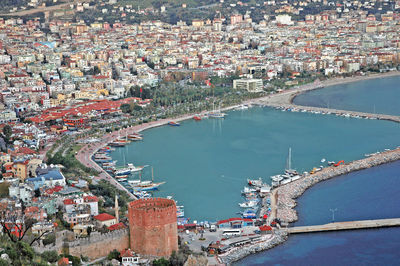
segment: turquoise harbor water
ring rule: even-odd
[[[399,137],[400,125],[392,122],[338,117],[330,115],[320,115],[305,113],[292,113],[266,108],[253,108],[247,111],[231,111],[225,120],[206,119],[198,122],[192,120],[183,122],[180,127],[166,126],[145,131],[143,141],[133,143],[112,153],[112,157],[120,164],[131,162],[137,165],[150,165],[154,167],[155,181],[167,181],[154,196],[172,195],[180,205],[185,205],[185,214],[193,220],[217,220],[237,216],[239,202],[243,200],[240,193],[246,183],[246,178],[262,176],[268,182],[270,176],[284,171],[289,147],[292,147],[292,166],[301,172],[320,165],[321,158],[337,161],[342,159],[346,161],[363,158],[363,154],[396,147],[400,144]],[[151,179],[151,173],[149,166],[143,175],[143,179]]]
[[[400,146],[400,125],[392,122],[339,117],[328,115],[284,112],[268,108],[253,108],[247,111],[231,111],[225,120],[208,119],[198,122],[192,120],[181,123],[181,127],[166,126],[145,131],[144,140],[116,150],[112,155],[120,165],[130,162],[140,165],[148,164],[154,167],[155,181],[167,181],[154,196],[173,195],[180,205],[185,205],[185,214],[193,220],[215,220],[236,216],[239,209],[237,204],[242,201],[240,193],[248,177],[262,176],[266,182],[271,175],[281,173],[285,167],[288,149],[292,148],[292,166],[300,171],[310,170],[313,166],[319,166],[322,158],[337,161],[343,159],[347,161],[363,158],[365,154]],[[298,201],[299,221],[295,224],[304,225],[326,223],[332,220],[331,208],[337,208],[335,221],[400,217],[400,161],[328,180],[309,189]],[[367,230],[298,235],[291,236],[287,242],[275,248],[243,259],[236,265],[396,265],[400,259],[400,228],[387,228],[376,230]],[[295,99],[295,103],[317,105],[326,100],[332,108],[364,111],[368,112],[375,107],[376,113],[400,114],[400,92],[396,85],[400,77],[337,86],[324,89],[306,93],[310,100],[306,103],[306,97],[300,96]],[[152,178],[149,166],[143,175],[144,180]],[[379,93],[373,89],[379,88]]]
[[[310,91],[300,95],[294,99],[294,104],[319,107],[358,111],[373,113],[380,113],[385,114],[400,115],[400,105],[399,101],[400,89],[400,76],[394,77],[382,78],[328,87],[323,89]]]

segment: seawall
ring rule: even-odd
[[[336,167],[332,166],[324,169],[314,174],[306,176],[293,182],[281,186],[275,189],[274,192],[277,196],[276,215],[282,222],[288,223],[297,221],[298,217],[295,209],[296,203],[295,199],[302,195],[307,189],[317,183],[334,177],[369,168],[383,164],[400,160],[400,148],[395,149],[395,150],[383,152],[379,154],[366,158],[358,160],[342,165]]]

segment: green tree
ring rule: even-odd
[[[87,234],[90,238],[90,235],[92,231],[92,227],[90,225],[87,229]]]
[[[130,104],[123,104],[120,106],[120,110],[121,109],[123,113],[129,113],[131,111],[130,106]]]
[[[120,252],[115,249],[109,253],[107,257],[108,261],[109,260],[115,259],[121,261],[121,259]]]
[[[155,266],[168,266],[172,265],[169,263],[171,262],[166,259],[162,257],[163,258],[158,259],[153,261],[152,265]]]
[[[7,143],[10,139],[12,134],[12,129],[10,125],[5,125],[7,126],[4,126],[3,130],[3,134],[5,138],[5,139]]]
[[[58,258],[58,255],[56,251],[52,250],[53,251],[45,251],[41,254],[42,258],[46,260],[46,261],[50,263],[54,263],[57,262]]]
[[[43,244],[45,245],[48,245],[54,243],[55,243],[56,237],[54,233],[50,233],[52,234],[48,234],[43,240]]]

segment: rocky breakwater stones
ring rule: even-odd
[[[306,176],[300,179],[277,188],[278,199],[277,206],[277,216],[282,222],[286,222],[288,223],[297,221],[298,218],[297,213],[294,209],[296,205],[295,199],[304,193],[305,190],[317,183],[328,179],[334,177],[350,173],[356,171],[368,168],[382,164],[392,162],[400,159],[400,147],[398,149],[381,153],[371,157],[355,161],[348,164],[335,167],[324,168],[322,171],[312,175]]]
[[[238,247],[233,250],[226,255],[218,256],[222,263],[229,264],[235,261],[237,261],[249,255],[269,249],[273,247],[282,243],[287,240],[288,236],[287,232],[284,230],[275,230],[273,235],[268,239],[264,241],[258,243],[245,246]]]

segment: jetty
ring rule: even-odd
[[[330,86],[344,84],[358,81],[395,76],[400,75],[399,70],[382,74],[373,74],[366,76],[343,78],[336,78],[323,81],[317,81],[310,83],[274,94],[257,99],[251,101],[251,104],[293,111],[302,111],[325,114],[333,114],[342,116],[362,118],[372,119],[387,120],[400,123],[400,116],[374,113],[361,112],[328,108],[318,107],[298,105],[293,103],[293,99],[298,95],[305,92]]]
[[[271,212],[272,219],[276,218],[280,219],[283,223],[288,223],[297,221],[298,217],[294,208],[296,205],[295,199],[302,195],[308,188],[319,182],[338,176],[365,169],[383,164],[400,160],[400,148],[387,151],[362,159],[339,165],[338,167],[333,166],[322,169],[320,172],[305,176],[297,180],[278,187],[271,193],[278,195],[276,197],[276,201],[271,202],[272,214]]]
[[[315,232],[336,231],[345,230],[368,229],[378,228],[385,227],[393,227],[400,226],[400,218],[394,218],[390,219],[386,219],[366,220],[354,221],[338,222],[334,222],[326,224],[321,225],[303,226],[291,227],[287,228],[288,234],[311,233]]]
[[[303,106],[292,104],[284,104],[270,103],[266,103],[265,106],[267,106],[285,110],[299,111],[303,111],[322,114],[333,114],[338,116],[353,117],[363,118],[367,119],[371,119],[386,120],[395,122],[400,123],[400,116],[390,115],[375,113],[370,113],[344,110],[328,108],[317,107],[307,106]]]

